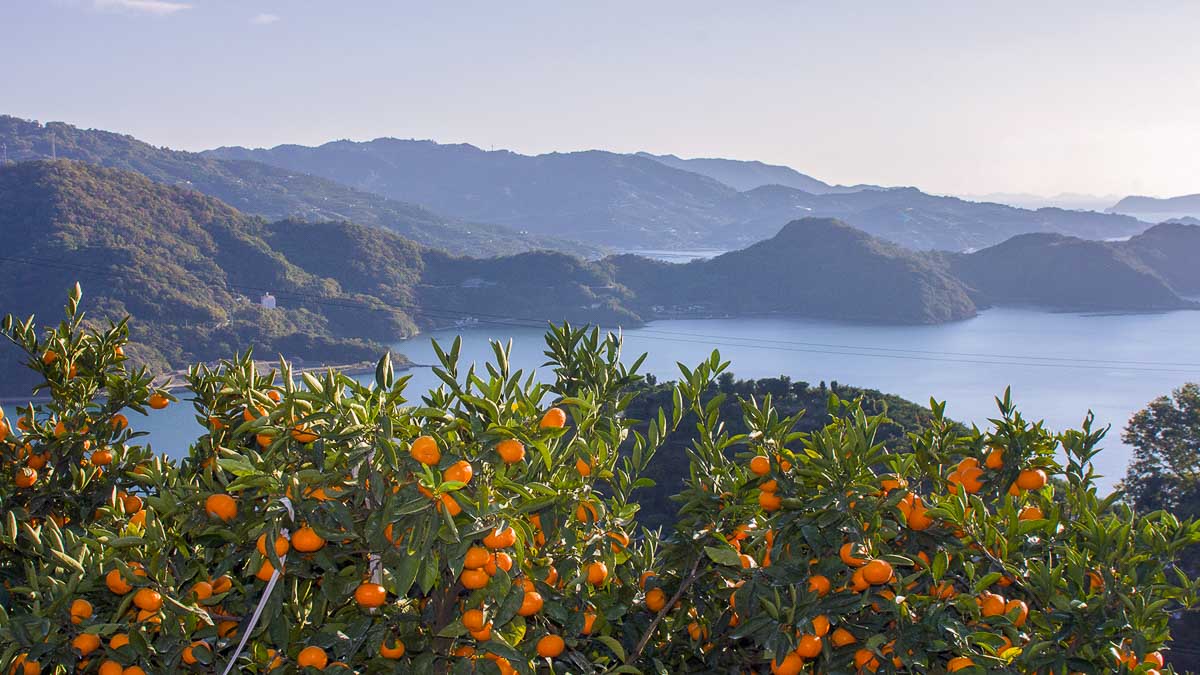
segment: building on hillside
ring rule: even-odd
[[[262,294],[260,301],[260,305],[265,308],[272,309],[276,308],[276,298],[269,292]]]

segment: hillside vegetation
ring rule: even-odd
[[[965,430],[944,418],[941,403],[901,442],[887,417],[831,395],[828,415],[806,430],[770,396],[744,398],[716,351],[634,409],[643,378],[622,360],[618,336],[564,326],[549,329],[545,348],[554,381],[542,385],[511,371],[504,346],[483,369],[459,363],[459,342],[438,348],[438,390],[411,392],[385,356],[368,384],[335,372],[298,377],[285,361],[278,372],[258,373],[242,358],[190,369],[181,397],[156,389],[148,372],[128,368],[126,323],[87,331],[77,288],[61,325],[48,329],[6,317],[0,324],[51,399],[0,413],[0,669],[23,675],[83,670],[103,675],[181,672],[381,672],[513,675],[626,673],[1105,673],[1161,675],[1170,645],[1170,616],[1198,605],[1200,584],[1178,568],[1200,537],[1200,524],[1162,511],[1140,513],[1096,489],[1092,463],[1105,433],[1090,426],[1054,433],[1023,418],[1005,394],[987,428]],[[205,429],[179,461],[155,455],[130,428],[128,415],[153,414],[185,397]],[[648,532],[637,523],[655,455],[682,430],[684,453],[675,453],[671,527]]]
[[[196,191],[156,183],[138,174],[63,160],[55,162],[25,162],[0,168],[0,235],[10,242],[0,274],[0,299],[19,314],[53,314],[58,296],[78,278],[98,280],[94,317],[133,315],[144,327],[130,357],[158,368],[178,367],[251,346],[267,359],[279,354],[307,363],[349,363],[377,354],[389,343],[421,331],[470,320],[531,327],[562,320],[628,327],[662,317],[743,316],[771,314],[886,323],[936,323],[969,318],[981,307],[999,304],[1033,304],[1060,310],[1144,311],[1195,307],[1180,297],[1198,286],[1194,264],[1200,227],[1162,225],[1128,242],[1106,243],[1034,234],[966,256],[908,251],[835,220],[810,218],[792,222],[767,241],[711,259],[676,265],[623,254],[592,262],[562,253],[541,251],[486,258],[459,257],[418,244],[393,232],[343,221],[268,220],[246,214]],[[3,384],[3,392],[20,391],[25,383],[15,378]],[[258,305],[261,294],[276,296],[276,310]],[[6,361],[3,373],[19,379],[16,361]]]
[[[358,190],[315,176],[252,161],[229,161],[199,154],[156,147],[129,136],[98,130],[86,130],[62,123],[42,124],[0,114],[0,142],[5,143],[10,161],[63,158],[140,173],[156,182],[192,189],[219,199],[245,213],[273,219],[294,218],[315,221],[346,220],[391,230],[421,244],[461,254],[484,256],[538,249],[582,250],[580,245],[551,236],[535,236],[497,225],[469,223],[435,214],[419,206]]]
[[[416,244],[392,232],[346,222],[266,221],[192,190],[158,184],[138,174],[63,160],[55,162],[25,162],[0,168],[0,235],[9,242],[0,271],[0,301],[19,314],[52,315],[75,278],[96,281],[95,318],[133,316],[144,326],[129,356],[161,369],[210,360],[248,346],[267,359],[280,353],[304,363],[349,363],[376,356],[387,344],[431,327],[452,323],[463,311],[515,316],[597,317],[617,322],[636,319],[619,305],[621,292],[600,270],[574,257],[548,251],[492,260],[460,258]],[[265,309],[258,300],[268,292],[276,296],[278,309]],[[4,374],[21,377],[15,360],[5,359]],[[11,380],[0,391],[9,394],[23,389],[25,382]],[[476,287],[463,283],[480,276],[490,279]]]
[[[840,219],[859,229],[909,248],[959,251],[985,247],[1026,232],[1053,232],[1099,239],[1134,235],[1146,226],[1130,216],[1047,208],[1036,211],[930,195],[913,188],[836,188],[784,167],[716,160],[695,160],[593,151],[528,156],[504,150],[490,152],[467,144],[445,145],[429,141],[382,138],[367,142],[335,141],[316,147],[284,145],[269,149],[221,148],[205,153],[211,157],[251,160],[317,175],[370,192],[424,205],[438,212],[469,220],[499,223],[616,248],[740,248],[774,235],[785,223],[808,216]],[[779,179],[763,185],[763,174]],[[758,183],[746,192],[738,189]]]

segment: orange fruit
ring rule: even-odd
[[[589,635],[592,633],[597,616],[596,611],[589,609],[584,611],[584,622],[582,630],[582,635]]]
[[[466,569],[479,569],[485,566],[491,560],[491,555],[486,548],[475,546],[471,546],[465,555],[463,567]]]
[[[592,471],[591,465],[581,458],[577,459],[575,464],[576,470],[582,477],[586,477],[590,475]]]
[[[464,460],[460,460],[444,470],[442,475],[443,481],[452,481],[466,484],[470,482],[473,476],[473,469],[470,463]]]
[[[192,586],[191,593],[198,601],[201,601],[207,599],[213,595],[213,585],[206,581],[198,581]]]
[[[203,641],[194,641],[192,644],[185,648],[182,654],[182,660],[185,664],[192,665],[196,664],[199,660],[196,656],[194,652],[195,649],[201,649],[208,650],[209,646],[207,642]]]
[[[492,625],[489,621],[480,631],[471,631],[470,633],[473,639],[479,642],[483,642],[490,641],[492,634]]]
[[[116,650],[124,646],[129,644],[130,641],[127,633],[116,633],[109,639],[109,649]]]
[[[93,613],[93,607],[91,603],[83,598],[73,600],[68,610],[73,624],[80,624],[85,620],[92,617]]]
[[[102,663],[98,672],[101,675],[122,675],[125,669],[118,662],[111,660],[107,660]]]
[[[630,537],[623,532],[619,531],[608,532],[608,537],[612,540],[611,544],[611,548],[614,553],[618,553],[626,549],[630,543]]]
[[[575,513],[576,519],[583,523],[592,523],[597,521],[599,516],[597,508],[594,504],[588,501],[582,501],[576,508]]]
[[[528,591],[524,594],[522,603],[517,612],[518,615],[525,617],[533,616],[542,610],[544,603],[543,597],[537,591]]]
[[[425,435],[419,437],[412,442],[410,449],[410,455],[414,460],[427,465],[437,465],[440,461],[440,452],[436,441],[431,436]]]
[[[475,608],[464,611],[461,621],[467,630],[474,632],[483,630],[486,622],[483,611]]]
[[[496,444],[496,449],[497,453],[506,464],[514,464],[523,460],[525,456],[525,447],[520,441],[513,439],[505,439]]]
[[[654,588],[647,592],[645,600],[647,608],[653,612],[660,612],[665,606],[667,600],[665,592],[660,588]]]
[[[822,575],[814,575],[809,578],[808,587],[810,591],[815,593],[822,597],[829,593],[831,589],[831,583],[829,579]]]
[[[210,517],[219,519],[226,522],[233,520],[236,516],[237,512],[237,507],[236,500],[228,494],[220,493],[216,493],[208,496],[205,502],[205,508],[206,512]]]
[[[1003,458],[1004,448],[1000,447],[993,447],[985,458],[985,466],[990,469],[997,470],[1003,468],[1004,464]]]
[[[364,582],[355,589],[354,596],[356,601],[360,607],[370,609],[376,608],[385,604],[387,596],[387,591],[383,586],[375,583],[368,582]]]
[[[778,511],[781,507],[782,503],[782,499],[775,494],[767,491],[760,491],[758,498],[759,505],[764,510],[770,512]]]
[[[1010,615],[1016,612],[1016,616],[1013,620],[1014,625],[1019,628],[1024,625],[1028,617],[1029,609],[1026,603],[1020,600],[1014,599],[1008,601],[1005,605],[1005,613]]]
[[[1046,485],[1048,480],[1046,472],[1041,469],[1027,469],[1020,472],[1016,481],[1016,485],[1023,490],[1036,490],[1040,489]]]
[[[289,434],[292,439],[297,442],[305,445],[314,442],[318,439],[318,435],[309,428],[302,425],[297,425],[292,427]]]
[[[460,580],[464,587],[470,590],[476,590],[486,586],[490,578],[484,570],[480,569],[465,569],[460,576]]]
[[[233,588],[232,579],[226,575],[223,575],[212,581],[213,594],[220,594],[228,592]]]
[[[805,659],[811,659],[820,655],[822,648],[822,639],[816,635],[806,634],[801,637],[798,645],[794,653]]]
[[[156,392],[147,398],[148,405],[153,409],[159,410],[168,406],[170,402],[168,398],[164,395]]]
[[[761,455],[757,455],[750,460],[749,467],[754,474],[761,477],[767,475],[770,471],[770,461],[768,457]]]
[[[878,670],[880,664],[874,653],[867,649],[861,648],[854,653],[854,664],[861,670],[867,670],[874,672]]]
[[[274,550],[277,557],[282,557],[287,553],[290,547],[288,539],[282,535],[278,535],[275,539],[274,544]],[[266,541],[266,533],[259,535],[256,544],[256,548],[260,554],[265,557],[267,556]]]
[[[320,550],[325,544],[325,540],[320,536],[310,526],[305,526],[297,530],[292,536],[290,545],[298,551],[304,553],[311,553]]]
[[[145,611],[154,612],[158,611],[163,605],[163,599],[160,593],[149,588],[141,588],[133,595],[133,603],[140,609]]]
[[[555,658],[561,655],[565,648],[565,642],[562,637],[555,635],[546,635],[538,640],[536,647],[537,652],[540,657],[547,658]]]
[[[594,561],[588,565],[587,572],[587,581],[594,586],[599,586],[604,583],[608,576],[608,567],[601,561]]]
[[[399,638],[394,638],[390,640],[385,640],[380,646],[380,655],[385,658],[394,660],[402,658],[406,650],[405,644]]]
[[[113,460],[113,455],[111,451],[105,448],[100,448],[92,453],[90,460],[95,466],[108,466]]]
[[[265,582],[269,582],[274,575],[275,569],[269,560],[264,559],[260,565],[259,569],[255,572],[255,577],[261,581]]]
[[[855,643],[857,640],[851,632],[844,628],[836,628],[831,635],[831,641],[836,648],[844,647]]]
[[[71,640],[72,647],[78,652],[80,656],[86,656],[96,650],[101,646],[101,639],[98,635],[91,633],[81,633]]]
[[[770,668],[773,675],[798,675],[802,672],[804,664],[803,658],[794,651],[785,655],[782,661],[777,660],[772,660]]]
[[[36,483],[38,476],[38,472],[34,469],[26,466],[17,469],[14,479],[15,484],[19,488],[28,488]]]
[[[508,548],[514,545],[516,541],[516,531],[511,527],[505,528],[496,528],[490,533],[484,537],[483,542],[486,547],[493,550]]]
[[[862,592],[870,588],[870,583],[864,578],[862,568],[857,568],[852,576],[850,589],[856,592]]]
[[[444,493],[440,495],[437,507],[440,510],[444,508],[451,517],[457,516],[462,512],[462,508],[450,493]]]
[[[132,587],[124,577],[123,573],[118,569],[114,568],[107,573],[105,579],[106,585],[111,592],[118,595],[125,595],[131,591]]]
[[[556,407],[552,407],[545,412],[539,423],[539,428],[562,428],[566,423],[566,413],[561,409]]]
[[[986,592],[979,596],[978,601],[983,616],[987,617],[1000,615],[1005,613],[1006,602],[1002,595]]]
[[[828,634],[831,627],[829,619],[824,615],[819,615],[812,620],[813,632],[817,637],[823,637]]]
[[[969,668],[975,665],[972,659],[964,656],[959,656],[951,659],[947,664],[947,672],[954,672]]]
[[[840,547],[839,552],[840,559],[847,565],[853,567],[861,567],[868,562],[866,558],[860,558],[855,555],[858,551],[860,547],[853,542],[847,542]]]
[[[1023,521],[1030,520],[1039,520],[1044,518],[1044,513],[1037,505],[1030,505],[1023,508],[1020,512],[1018,518]]]
[[[886,561],[878,559],[874,559],[869,562],[862,568],[863,572],[863,578],[868,582],[874,585],[886,583],[892,580],[894,573],[892,566]]]
[[[328,663],[328,656],[323,648],[316,646],[308,646],[301,650],[297,656],[296,664],[300,667],[311,667],[320,670],[324,669]]]

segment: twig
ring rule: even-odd
[[[640,657],[658,625],[668,612],[672,610],[687,589],[697,578],[700,564],[704,557],[703,551],[697,557],[688,575],[681,583],[676,592],[654,618],[633,652],[624,660],[627,665],[632,663]]]

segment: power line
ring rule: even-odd
[[[1189,369],[1200,365],[1192,363],[1113,361],[1059,357],[1025,356],[995,354],[938,352],[753,338],[694,334],[650,328],[639,328],[636,333],[625,334],[628,338],[680,344],[751,348],[771,351],[935,362],[959,364],[1065,368],[1120,371],[1189,374],[1196,372]],[[390,313],[404,316],[417,315],[443,319],[471,317],[480,323],[510,327],[543,328],[553,320],[546,318],[518,317],[447,308],[425,307],[396,302],[397,307],[372,305],[348,299],[339,301],[311,294],[230,283],[225,282],[226,287],[245,291],[272,292],[281,298],[290,298],[326,307]],[[68,269],[86,273],[108,275],[118,274],[142,276],[137,270],[105,269],[34,258],[0,257],[4,261]],[[961,355],[980,358],[948,358],[931,355],[940,353],[955,356]],[[739,341],[724,343],[694,338],[708,338]],[[1147,368],[1142,365],[1164,366],[1164,368]]]

